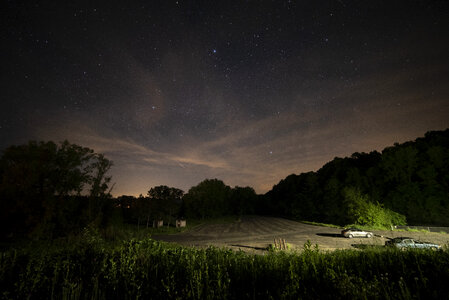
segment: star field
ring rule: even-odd
[[[251,186],[264,193],[286,175],[315,170],[336,156],[348,156],[355,152],[379,150],[394,143],[414,139],[430,130],[449,128],[449,5],[443,1],[321,1],[157,1],[49,3],[38,1],[7,1],[1,5],[1,71],[0,148],[34,139],[60,141],[65,139],[103,153],[115,163],[113,169],[114,195],[146,193],[150,187],[161,184],[187,189],[206,178],[220,178],[228,185]]]

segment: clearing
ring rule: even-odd
[[[181,233],[176,234],[152,236],[154,239],[169,242],[173,242],[184,246],[205,247],[209,246],[222,247],[250,252],[261,253],[276,239],[282,238],[295,249],[300,250],[309,239],[312,245],[318,244],[320,250],[353,249],[374,246],[382,246],[388,238],[403,236],[407,236],[415,239],[444,245],[449,243],[449,234],[421,232],[387,231],[372,231],[376,235],[372,238],[355,238],[351,239],[345,238],[340,235],[341,229],[306,224],[281,218],[260,216],[245,216],[238,220],[230,223],[220,224],[203,224]]]

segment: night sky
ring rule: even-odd
[[[164,1],[81,2],[77,1],[5,1],[0,4],[1,101],[0,106],[0,148],[33,140],[70,141],[104,154],[115,163],[110,172],[116,184],[112,193],[116,196],[146,194],[151,186],[166,185],[186,190],[207,178],[217,178],[232,186],[251,186],[259,193],[264,193],[289,174],[315,171],[335,157],[344,157],[356,152],[380,151],[387,146],[415,139],[430,130],[442,130],[449,127],[449,3],[445,1]]]

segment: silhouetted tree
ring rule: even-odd
[[[38,142],[32,141],[27,144],[18,146],[11,146],[4,150],[0,160],[0,197],[1,219],[4,223],[2,227],[4,233],[8,234],[19,231],[26,233],[38,229],[45,233],[52,233],[54,228],[58,226],[58,222],[70,222],[70,218],[58,221],[61,217],[61,210],[64,205],[63,201],[70,196],[81,196],[83,192],[93,200],[101,199],[100,205],[109,195],[107,190],[110,178],[105,175],[113,163],[103,156],[88,148],[82,147],[65,141],[58,145],[53,142]],[[103,211],[100,206],[88,204],[88,218],[92,220]],[[79,219],[79,214],[72,216]],[[4,232],[7,227],[9,232]],[[71,205],[76,211],[75,206]]]
[[[254,214],[257,201],[257,196],[253,188],[249,187],[240,187],[236,186],[231,190],[230,197],[230,213],[236,215],[240,216],[246,214]]]
[[[229,203],[231,188],[223,183],[223,181],[216,179],[206,179],[194,187],[190,188],[187,194],[183,197],[185,212],[188,217],[201,218],[206,218],[226,215],[230,213],[229,207]]]
[[[151,188],[148,192],[148,200],[150,204],[150,209],[148,213],[147,221],[148,223],[152,212],[153,217],[160,218],[166,217],[168,221],[168,225],[170,225],[171,221],[178,216],[181,205],[182,199],[184,193],[182,190],[172,187],[162,185]]]

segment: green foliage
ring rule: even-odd
[[[304,252],[308,253],[315,252],[315,253],[319,252],[319,249],[318,244],[315,244],[313,247],[312,245],[310,241],[311,240],[307,240],[307,241],[303,246],[303,248]]]
[[[389,228],[393,225],[406,225],[406,220],[404,216],[384,207],[380,204],[371,202],[368,196],[361,193],[358,189],[352,188],[345,188],[343,192],[345,197],[344,203],[347,210],[347,215],[349,223],[353,224],[370,226],[376,228]]]
[[[248,255],[242,252],[214,248],[198,249],[173,246],[148,239],[139,241],[132,240],[115,247],[105,247],[100,241],[91,238],[90,233],[86,240],[64,245],[33,245],[28,248],[8,250],[0,253],[0,275],[1,297],[7,299],[89,298],[120,299],[283,299],[375,299],[406,299],[410,298],[445,299],[449,293],[449,255],[448,251],[398,251],[394,249],[369,249],[362,251],[349,251],[321,252],[309,243],[304,244],[304,250],[299,253],[280,251],[268,252],[264,255]]]
[[[309,221],[301,221],[302,223],[307,224],[321,226],[333,228],[340,228],[342,227],[337,225],[324,223]]]
[[[280,215],[297,219],[344,225],[354,220],[354,210],[351,216],[347,215],[348,210],[343,208],[348,202],[348,196],[343,192],[346,187],[353,187],[362,193],[361,202],[356,199],[351,199],[351,205],[363,208],[364,214],[357,217],[360,223],[376,223],[388,224],[390,219],[393,224],[400,224],[404,222],[404,215],[409,223],[428,225],[434,224],[442,226],[449,225],[449,128],[444,131],[427,132],[423,138],[386,148],[380,153],[376,151],[369,153],[355,153],[350,157],[333,159],[316,172],[305,173],[298,175],[290,175],[276,184],[260,203],[267,207],[263,212]],[[383,217],[372,218],[377,212],[381,213]]]

